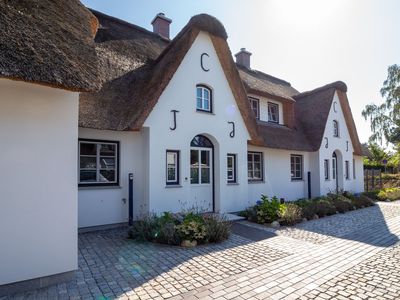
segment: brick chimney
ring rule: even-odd
[[[165,38],[170,39],[170,25],[172,22],[172,20],[166,17],[164,13],[158,13],[155,17],[151,23],[153,26],[153,32],[158,34]]]
[[[239,50],[241,51],[236,54],[235,55],[236,59],[236,63],[249,69],[250,69],[250,56],[253,54],[249,52],[244,48],[242,48]]]

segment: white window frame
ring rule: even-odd
[[[253,181],[263,181],[264,175],[264,168],[263,157],[263,153],[261,152],[248,151],[248,167],[250,162],[251,165],[251,169],[248,168],[248,179],[250,182]],[[255,177],[255,167],[256,163],[254,159],[255,156],[259,156],[260,158],[260,177]],[[251,161],[249,161],[249,156],[252,158]],[[249,177],[249,173],[250,171],[251,175]]]
[[[212,89],[207,86],[200,84],[196,86],[196,110],[199,111],[208,112],[212,113]],[[205,98],[205,90],[207,90],[209,95],[209,99]],[[198,94],[198,90],[200,89],[201,91],[201,95],[199,98]],[[205,103],[208,101],[208,107],[207,109]],[[199,105],[200,102],[200,107]]]
[[[349,167],[350,163],[347,159],[345,162],[345,179],[348,180],[350,179],[350,173],[349,175],[350,169],[349,171],[350,165]]]
[[[267,104],[268,122],[279,124],[279,104],[272,102],[268,102]],[[276,119],[275,121],[272,117],[272,110],[271,112],[270,108],[275,107],[276,109]]]
[[[339,137],[340,135],[339,122],[337,120],[333,120],[333,136],[335,137]]]
[[[119,185],[119,141],[109,141],[86,139],[79,139],[78,142],[78,186],[100,186],[115,185]],[[101,157],[110,158],[114,158],[115,160],[114,173],[115,171],[115,181],[109,181],[105,182],[100,180],[101,173],[100,171],[105,169],[101,169]],[[96,171],[96,181],[91,182],[85,181],[81,181],[81,170],[89,170]],[[96,157],[96,168],[81,168],[81,157]],[[96,155],[91,155],[81,154],[81,144],[96,144]],[[115,145],[115,155],[111,156],[104,155],[100,155],[101,145]]]
[[[325,159],[324,162],[324,170],[325,180],[329,180],[330,178],[329,173],[330,175],[330,170],[329,165],[330,167],[330,163],[329,159]]]
[[[227,183],[237,183],[237,166],[236,168],[237,162],[237,155],[228,153],[227,156]],[[229,167],[229,163],[230,159],[232,161],[232,165],[233,166]],[[230,176],[229,174],[231,171],[232,175]]]
[[[295,181],[302,180],[303,180],[303,155],[293,154],[291,154],[290,158],[290,162],[291,180]],[[300,176],[296,176],[297,170],[298,172],[297,166],[300,166]],[[300,162],[297,161],[299,158]],[[293,160],[295,161],[292,161]]]
[[[353,159],[352,163],[353,161],[353,179],[356,179],[356,172],[355,159]]]
[[[251,108],[254,113],[257,120],[261,119],[260,118],[260,100],[256,98],[250,97],[249,98],[249,103],[250,101]],[[254,104],[256,105],[254,108]]]
[[[178,150],[167,150],[166,153],[166,184],[169,185],[179,185],[179,161],[180,157],[179,152]],[[173,167],[170,167],[169,163],[168,162],[168,156],[173,154],[175,163]],[[170,180],[168,177],[169,173],[169,169],[175,169],[174,175],[174,179]]]

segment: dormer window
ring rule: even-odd
[[[279,123],[279,105],[275,103],[268,102],[268,122]]]
[[[334,120],[333,123],[333,136],[335,137],[339,137],[339,124],[337,120]]]
[[[250,97],[249,98],[250,105],[253,111],[256,118],[257,119],[261,118],[260,117],[260,108],[259,99],[254,98]]]
[[[199,111],[212,112],[212,93],[211,89],[203,85],[197,85],[196,88],[197,97],[196,98],[196,109]]]

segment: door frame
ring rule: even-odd
[[[193,149],[199,149],[203,148],[207,149],[211,149],[211,165],[212,163],[211,169],[212,183],[211,181],[212,196],[212,200],[211,198],[212,204],[212,211],[210,212],[214,213],[215,211],[215,149],[214,145],[210,139],[206,136],[201,134],[195,136],[192,140],[190,144],[189,151],[189,158],[190,156],[190,151]],[[210,145],[204,146],[203,144],[202,146],[196,145],[192,145],[196,137],[201,137],[208,141]],[[190,168],[190,159],[189,161],[189,170]],[[199,180],[201,175],[202,174],[199,174]],[[192,185],[191,182],[190,185]]]
[[[333,163],[334,161],[335,171],[334,169],[335,173],[335,186],[336,194],[337,194],[339,190],[339,186],[338,169],[338,161],[336,152],[334,151],[332,155]]]

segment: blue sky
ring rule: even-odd
[[[162,12],[172,19],[171,30],[172,38],[178,33],[193,15],[200,13],[208,13],[218,18],[224,25],[229,36],[228,41],[233,54],[243,47],[253,53],[251,64],[253,68],[281,78],[288,81],[301,92],[338,80],[343,80],[348,86],[348,96],[361,142],[367,141],[370,134],[369,125],[361,116],[361,111],[367,103],[383,101],[379,92],[383,82],[387,78],[387,66],[400,62],[400,1],[396,0],[232,0],[150,0],[146,1],[126,0],[83,0],[84,5],[151,30],[151,21],[157,13]]]

